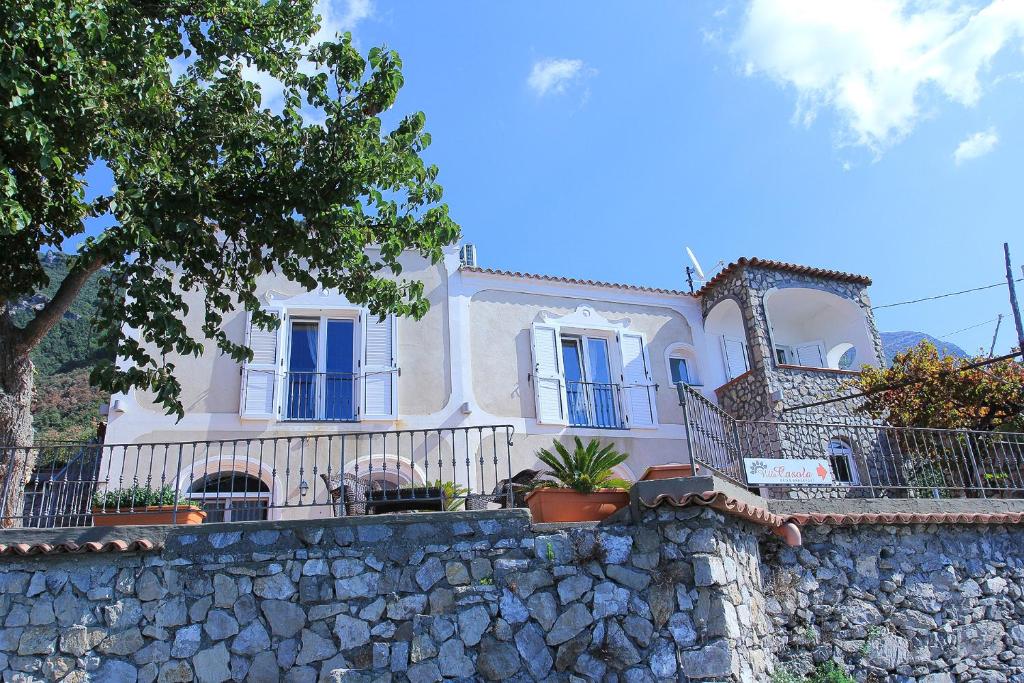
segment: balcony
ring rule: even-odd
[[[614,384],[574,381],[568,381],[566,387],[569,421],[570,426],[600,429],[624,429],[620,411],[620,385]]]
[[[357,375],[352,373],[320,372],[287,372],[285,376],[284,391],[284,420],[293,421],[356,422],[356,389]]]

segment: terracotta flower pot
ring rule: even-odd
[[[174,504],[173,505],[151,506],[138,508],[133,511],[104,510],[97,508],[93,508],[93,525],[98,527],[121,526],[187,524],[201,524],[208,515],[195,506],[177,506],[176,517]]]
[[[655,480],[675,478],[685,478],[693,476],[700,471],[700,467],[689,464],[667,464],[648,467],[642,476],[640,480]]]
[[[629,504],[629,491],[621,489],[602,489],[589,494],[583,494],[571,489],[547,488],[539,488],[526,495],[526,501],[535,522],[567,522],[600,521]]]

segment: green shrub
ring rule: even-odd
[[[809,683],[857,683],[845,670],[842,666],[834,661],[829,661],[818,665],[812,674]]]
[[[856,683],[855,679],[850,676],[841,665],[832,660],[818,665],[808,678],[797,675],[784,668],[776,669],[771,678],[771,683]]]
[[[535,487],[542,488],[569,488],[581,493],[590,493],[602,488],[630,488],[631,484],[627,481],[614,477],[611,469],[628,459],[628,454],[617,452],[611,444],[602,448],[598,439],[592,439],[585,447],[579,437],[575,437],[575,448],[571,452],[557,440],[553,441],[554,453],[546,449],[538,451],[538,458],[551,469],[542,473],[551,479],[538,481]]]
[[[131,487],[97,492],[93,498],[93,507],[108,510],[114,510],[135,509],[150,506],[172,505],[187,506],[199,506],[198,502],[190,500],[180,495],[176,496],[174,487],[168,485],[158,488],[136,485]]]

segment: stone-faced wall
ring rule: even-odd
[[[761,595],[758,538],[764,530],[702,507],[664,507],[645,512],[639,525],[545,530],[531,527],[526,511],[427,514],[303,522],[263,522],[170,528],[161,552],[0,557],[0,665],[5,681],[249,681],[253,682],[501,680],[650,681],[687,676],[692,680],[765,681],[770,660],[762,645],[769,628]]]
[[[792,549],[776,544],[763,544],[766,604],[775,626],[776,646],[781,663],[794,672],[807,672],[814,664],[831,659],[843,662],[858,681],[916,681],[920,683],[951,683],[955,681],[1024,681],[1024,529],[1018,526],[955,525],[877,526],[864,525],[852,527],[804,527],[804,547]]]
[[[821,290],[852,301],[863,311],[878,359],[885,357],[871,310],[870,300],[864,284],[746,264],[738,267],[708,288],[700,297],[704,316],[726,297],[735,300],[740,308],[747,339],[752,378],[736,386],[726,385],[719,397],[730,405],[728,409],[738,419],[751,420],[768,419],[782,409],[840,395],[852,374],[826,370],[779,367],[774,359],[764,302],[765,294],[774,289],[801,288]],[[871,422],[852,410],[854,403],[840,402],[789,414],[790,419],[809,421],[848,422],[852,419],[866,423]],[[781,392],[782,400],[766,410],[768,399],[774,392]]]
[[[142,530],[166,535],[164,549],[149,553],[63,554],[0,558],[0,666],[4,681],[255,682],[502,680],[622,683],[666,681],[765,682],[778,665],[799,674],[828,659],[839,661],[861,681],[916,683],[1024,681],[1024,527],[983,525],[804,527],[804,547],[788,548],[763,528],[707,508],[663,506],[644,512],[639,523],[569,528],[532,527],[525,511],[432,514],[297,522],[260,522]],[[41,538],[81,532],[38,531]],[[0,543],[7,545],[13,532],[1,532]]]

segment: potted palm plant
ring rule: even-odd
[[[207,516],[196,503],[177,495],[172,485],[157,488],[136,485],[131,487],[98,492],[94,495],[92,513],[94,526],[140,525],[165,524],[198,524],[203,522]]]
[[[593,439],[585,445],[575,436],[574,450],[570,450],[556,439],[553,443],[554,452],[544,448],[537,452],[538,458],[551,469],[542,473],[543,478],[535,482],[534,489],[525,498],[535,522],[565,522],[600,521],[629,503],[629,482],[614,476],[612,469],[626,460],[629,454],[617,452],[613,445],[602,446],[598,440]]]

